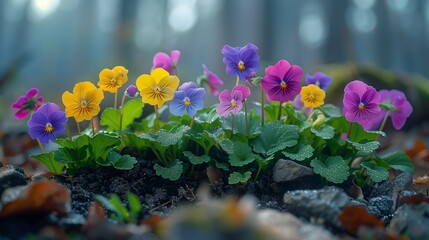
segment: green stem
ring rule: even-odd
[[[76,121],[78,134],[81,134],[81,130],[79,122]]]
[[[390,112],[391,111],[387,112],[383,119],[382,123],[379,129],[379,131],[383,131],[384,127],[385,127],[387,120],[388,117],[390,113]]]
[[[281,118],[282,107],[282,103],[280,101],[279,105],[278,114],[278,120],[282,119]]]
[[[231,130],[233,136],[234,133],[234,122],[235,118],[233,113],[231,113],[232,115]]]
[[[118,130],[122,131],[123,129],[122,130],[123,116],[123,107],[125,102],[126,94],[124,93],[121,101],[120,112],[120,129]]]
[[[239,85],[240,81],[240,79],[238,75],[237,74],[236,82],[236,86]]]
[[[257,180],[262,169],[262,168],[258,163],[258,170],[255,176],[254,180],[256,181]]]
[[[65,125],[67,133],[69,139],[72,140],[72,138],[70,128],[68,124],[68,122],[66,122],[66,125]]]
[[[264,102],[265,102],[264,99],[265,98],[264,93],[264,91],[261,87],[261,126],[264,126],[265,119]]]
[[[167,164],[167,160],[166,162],[165,156],[162,156],[161,158],[161,156],[156,149],[152,148],[151,148],[157,159],[164,164],[165,167]]]
[[[95,131],[94,118],[91,119],[92,134],[94,137],[95,135]]]
[[[245,118],[246,132],[248,136],[249,134],[249,129],[248,120],[247,105],[246,100],[244,100],[244,108]]]
[[[37,142],[42,153],[45,153],[45,151],[43,146],[39,139],[40,138],[36,138]]]
[[[154,108],[156,117],[157,131],[160,129],[160,123],[159,119],[158,106],[156,105],[154,105]]]
[[[190,127],[191,129],[194,123],[195,117],[196,116],[192,117],[190,124]]]
[[[314,112],[314,107],[311,111],[310,115],[308,116],[307,121],[308,121],[313,117],[315,110]]]
[[[118,96],[117,92],[115,92],[114,99],[114,109],[118,108],[117,107],[117,94]]]

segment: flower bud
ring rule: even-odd
[[[125,92],[125,94],[129,97],[133,98],[137,97],[139,93],[137,91],[137,87],[135,85],[131,85],[129,86],[128,86]]]

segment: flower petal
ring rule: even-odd
[[[285,76],[288,72],[290,70],[291,66],[287,60],[282,59],[275,64],[274,68],[271,69],[271,75],[274,75],[281,79],[285,80]]]
[[[219,105],[217,106],[216,111],[218,115],[223,117],[227,117],[231,111],[231,103],[226,101],[221,101]]]
[[[153,61],[153,65],[151,69],[152,71],[157,68],[161,68],[168,72],[170,72],[172,67],[172,60],[169,55],[163,52],[159,52],[154,56]]]
[[[155,80],[155,81],[158,85],[160,81],[164,78],[169,76],[169,72],[162,68],[156,68],[152,70],[151,75]]]
[[[179,50],[173,50],[173,52],[172,50],[170,54],[171,56],[171,60],[172,62],[177,64],[177,63],[179,60],[181,53]]]
[[[139,91],[142,92],[142,90],[146,88],[150,88],[153,89],[157,84],[154,78],[150,75],[146,74],[143,74],[139,76],[136,81],[136,85]]]
[[[25,96],[29,98],[32,98],[38,95],[39,93],[39,89],[35,88],[33,88],[29,89],[26,93]]]

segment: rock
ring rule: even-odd
[[[395,179],[386,181],[372,191],[369,197],[369,199],[376,197],[383,196],[387,196],[391,199],[393,200],[392,207],[391,211],[393,212],[398,206],[399,201],[400,193],[405,190],[409,191],[413,190],[411,188],[413,182],[413,178],[411,174],[410,173],[406,173],[404,172],[396,177]]]
[[[284,196],[284,201],[288,210],[297,216],[309,219],[315,219],[327,225],[340,229],[342,229],[341,225],[338,219],[338,215],[340,214],[342,208],[350,204],[352,199],[340,189],[333,187],[327,187],[317,190],[298,190],[286,192]]]
[[[303,222],[293,215],[289,213],[282,213],[275,210],[269,209],[265,209],[258,212],[256,216],[257,224],[261,226],[271,233],[275,239],[302,240],[309,240],[325,240],[338,239],[325,229],[319,226]]]
[[[313,175],[314,175],[313,170],[307,167],[290,160],[285,160],[282,159],[278,160],[273,169],[273,180],[278,183],[283,182],[292,181],[304,176]]]
[[[0,197],[6,189],[13,187],[27,184],[27,178],[26,178],[22,169],[11,165],[8,165],[1,168],[0,169]]]
[[[429,239],[429,203],[420,203],[418,204],[406,204],[398,208],[395,213],[387,229],[394,232],[399,235],[403,234],[412,239]]]
[[[367,208],[369,213],[381,219],[386,221],[390,220],[389,216],[392,212],[392,210],[393,200],[388,196],[378,196],[380,197],[375,197],[370,199],[368,203],[368,207]]]

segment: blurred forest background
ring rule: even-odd
[[[96,84],[101,69],[123,64],[129,71],[129,83],[134,83],[138,75],[150,72],[153,55],[159,51],[169,52],[174,49],[180,50],[182,54],[178,65],[181,81],[192,81],[202,74],[201,64],[204,63],[224,80],[226,87],[232,86],[235,78],[226,74],[220,51],[223,45],[242,46],[249,42],[258,45],[261,59],[261,76],[265,67],[283,58],[302,66],[305,72],[311,74],[329,64],[354,64],[376,66],[387,71],[372,76],[391,76],[389,71],[401,74],[407,73],[428,78],[429,72],[429,0],[302,0],[298,1],[286,0],[1,0],[0,5],[0,129],[26,129],[25,122],[15,122],[10,105],[31,87],[38,87],[46,100],[60,104],[63,91],[70,90],[78,81],[89,80]],[[340,76],[341,71],[352,65],[342,65],[326,69],[335,76]],[[342,75],[348,82],[359,74]],[[333,89],[337,96],[342,96],[342,88]],[[403,79],[404,84],[408,86],[413,77]],[[405,92],[412,99],[414,89]],[[217,98],[211,96],[208,101],[214,103]],[[393,77],[393,81],[400,81],[400,77]]]

